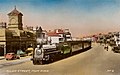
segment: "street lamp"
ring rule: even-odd
[[[4,56],[6,53],[6,45],[4,45]]]

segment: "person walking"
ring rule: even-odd
[[[104,49],[108,51],[109,47],[108,48],[108,44],[105,43]]]

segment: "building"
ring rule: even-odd
[[[56,33],[52,32],[48,32],[47,35],[48,37],[47,38],[49,43],[58,43],[63,42],[63,37],[62,37]]]
[[[61,29],[55,29],[55,30],[47,32],[48,40],[50,43],[59,43],[67,41],[71,41],[72,40],[71,33],[70,34],[69,29],[63,29],[65,30]]]
[[[6,49],[6,23],[2,22],[0,24],[0,55],[4,55],[4,51],[6,54],[5,50],[6,51],[5,47]]]
[[[16,50],[22,49],[20,50],[26,51],[27,48],[31,46],[34,48],[34,47],[36,43],[36,37],[35,33],[31,30],[27,30],[23,28],[22,18],[23,14],[16,9],[16,8],[15,6],[14,10],[9,13],[8,14],[9,22],[7,27],[6,28],[6,23],[1,23],[0,28],[1,28],[0,31],[1,31],[0,34],[1,32],[0,37],[0,55],[1,55],[5,54],[9,52],[13,52],[15,53],[18,51]]]

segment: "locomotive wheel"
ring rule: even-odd
[[[65,58],[70,57],[70,53],[69,53],[65,55]]]
[[[41,60],[39,61],[38,62],[39,66],[40,65],[44,64],[44,62],[45,61]]]
[[[62,54],[62,57],[63,59],[66,58],[66,54]]]
[[[72,50],[71,48],[69,55],[70,56],[72,56]]]
[[[33,60],[33,64],[36,65],[40,65],[44,64],[43,60],[40,60],[36,61],[38,60]]]
[[[50,57],[48,61],[50,63],[54,62],[54,55],[50,55]]]
[[[52,63],[54,60],[55,59],[51,58],[48,60],[48,63]]]
[[[33,60],[33,64],[36,65],[37,65],[37,61],[35,60]]]

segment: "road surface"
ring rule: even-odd
[[[104,47],[97,44],[94,44],[92,48],[89,50],[70,57],[50,64],[42,65],[33,65],[31,61],[30,60],[23,63],[10,66],[5,66],[1,68],[0,69],[0,75],[120,75],[120,54],[117,53],[113,53],[110,49],[107,51],[103,48]]]

